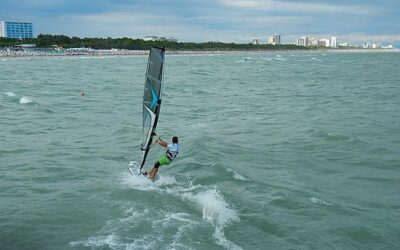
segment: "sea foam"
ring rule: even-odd
[[[20,98],[19,103],[22,104],[27,104],[33,102],[30,98],[23,96],[25,97]]]
[[[321,205],[331,206],[334,205],[330,203],[323,200],[319,199],[315,197],[311,197],[310,200],[311,202],[316,204]]]
[[[234,173],[233,174],[233,178],[237,180],[245,181],[249,181],[251,180],[247,178],[237,172],[236,171],[229,168],[226,168],[228,172]]]
[[[69,243],[71,247],[78,247],[83,246],[92,248],[96,248],[106,246],[112,249],[115,249],[122,246],[119,242],[118,237],[113,234],[109,234],[111,235],[90,237],[86,240],[84,241],[74,241]]]
[[[135,175],[129,174],[131,173],[126,173],[121,179],[123,185],[127,186],[129,188],[144,191],[154,190],[158,188],[156,184],[147,178],[141,176]]]
[[[230,208],[229,204],[225,200],[221,193],[216,189],[210,189],[198,192],[199,193],[191,192],[186,192],[179,194],[183,200],[187,200],[195,204],[202,210],[202,218],[209,222],[215,227],[215,231],[213,235],[216,240],[216,243],[222,246],[227,249],[241,249],[241,248],[226,238],[224,234],[224,227],[234,222],[239,220],[239,218],[236,211]],[[202,187],[200,184],[198,187]]]
[[[4,94],[9,97],[13,97],[17,95],[13,92],[5,92]]]
[[[227,249],[242,249],[224,236],[224,228],[228,225],[236,221],[239,221],[239,217],[236,211],[230,207],[230,206],[216,187],[210,189],[200,185],[194,185],[192,181],[179,183],[173,176],[163,175],[159,175],[157,180],[154,182],[142,177],[129,175],[127,177],[123,177],[122,180],[123,184],[130,188],[145,191],[155,191],[168,194],[180,198],[182,201],[190,203],[197,207],[202,214],[202,218],[214,226],[215,230],[213,236],[218,244]],[[167,218],[169,220],[173,219],[180,221],[189,219],[181,214],[175,214]],[[173,242],[176,244],[179,242],[175,241]],[[193,226],[195,224],[189,223]]]

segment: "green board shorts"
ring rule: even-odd
[[[165,154],[164,156],[160,157],[160,159],[158,160],[160,164],[160,166],[165,165],[169,165],[171,161]]]

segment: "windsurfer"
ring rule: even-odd
[[[154,165],[152,169],[148,173],[146,172],[142,174],[147,175],[149,179],[154,180],[155,177],[158,171],[159,166],[165,165],[169,165],[175,158],[178,155],[179,151],[178,137],[173,135],[172,139],[172,141],[171,145],[159,138],[154,142],[158,143],[161,146],[167,148],[166,154],[159,158],[159,159]]]

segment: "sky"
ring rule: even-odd
[[[218,0],[17,0],[0,0],[0,20],[7,21],[15,21],[32,22],[35,35],[42,34],[61,34],[69,36],[88,37],[119,37],[142,38],[149,35],[172,37],[184,42],[199,42],[214,41],[244,43],[251,42],[253,38],[259,38],[261,42],[266,42],[268,37],[280,33],[283,43],[295,43],[297,37],[304,36],[320,38],[338,37],[338,42],[363,43],[376,43],[381,44],[400,43],[400,0]]]

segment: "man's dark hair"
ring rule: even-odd
[[[173,144],[174,143],[178,143],[178,137],[177,136],[173,136],[172,139]]]

